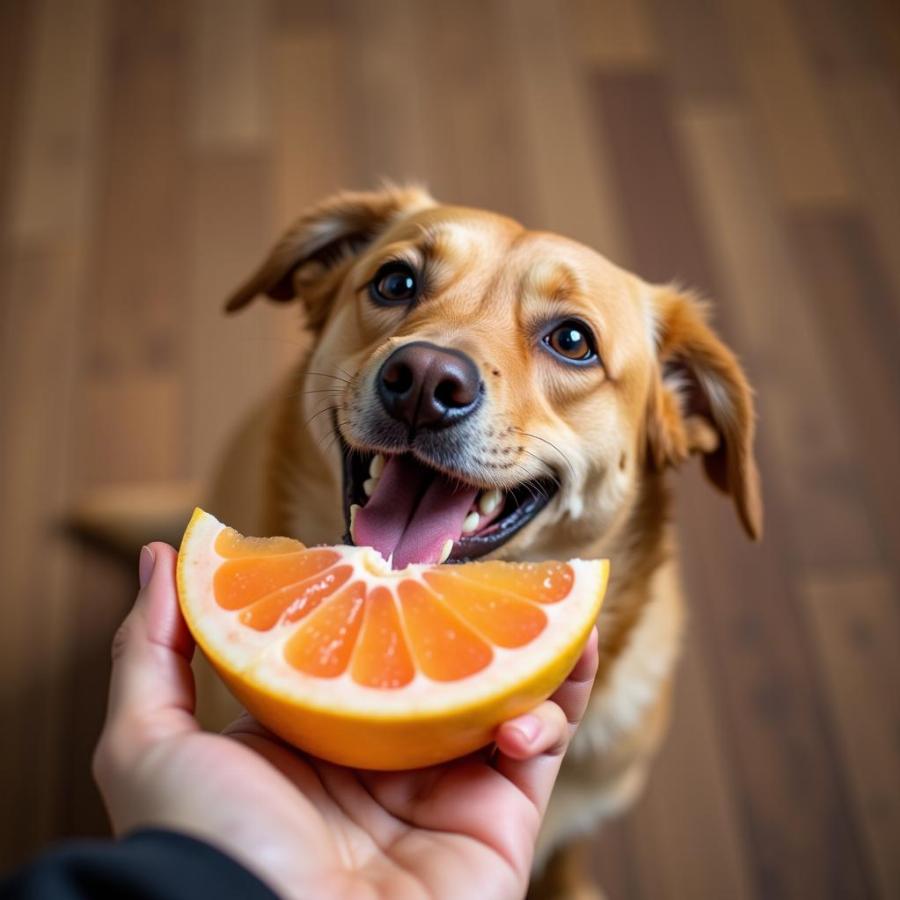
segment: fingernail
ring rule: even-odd
[[[541,728],[541,721],[537,716],[531,715],[527,715],[517,720],[514,727],[518,730],[528,744],[533,743],[539,735]]]
[[[152,576],[155,565],[155,556],[152,550],[148,546],[144,546],[141,551],[139,561],[139,583],[142,590],[147,584]]]

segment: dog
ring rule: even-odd
[[[672,681],[683,631],[684,609],[674,555],[666,472],[698,453],[711,484],[729,495],[750,538],[761,536],[762,508],[753,445],[755,418],[752,393],[737,359],[708,326],[705,306],[695,296],[671,285],[651,285],[574,240],[526,228],[501,214],[439,204],[423,188],[388,186],[373,192],[341,192],[304,213],[225,306],[235,313],[260,296],[299,307],[308,344],[291,375],[257,411],[237,438],[207,508],[246,533],[291,535],[309,544],[346,540],[374,545],[398,565],[484,558],[529,560],[607,557],[612,575],[598,624],[601,662],[588,710],[567,754],[539,840],[532,893],[544,897],[597,897],[581,862],[589,834],[600,822],[627,809],[639,794],[668,723]],[[208,718],[223,718],[221,694],[201,683]]]

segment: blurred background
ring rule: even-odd
[[[233,425],[298,355],[296,314],[260,303],[234,319],[221,316],[221,302],[294,215],[335,188],[372,186],[382,177],[423,180],[441,199],[487,207],[580,239],[651,280],[679,279],[716,299],[716,325],[743,359],[758,393],[767,529],[762,545],[746,543],[728,504],[708,490],[693,465],[677,477],[681,547],[692,614],[673,730],[641,804],[597,838],[596,873],[612,899],[900,897],[900,512],[900,17],[895,0],[347,0],[308,2],[235,0],[0,0],[0,716],[0,861],[11,866],[54,837],[105,833],[105,820],[88,772],[105,702],[109,640],[134,596],[136,570],[66,538],[60,526],[77,499],[102,486],[205,476]]]

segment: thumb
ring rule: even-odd
[[[176,551],[167,544],[157,542],[142,548],[140,563],[141,587],[134,606],[115,636],[112,648],[112,668],[107,718],[103,734],[116,734],[117,741],[138,749],[141,744],[199,728],[193,716],[195,699],[193,675],[190,666],[195,645],[178,606],[175,578]]]

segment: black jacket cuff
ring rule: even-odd
[[[118,841],[100,840],[76,840],[63,843],[47,851],[0,884],[0,900],[84,900],[98,898],[120,898],[124,900],[196,900],[209,897],[218,900],[278,900],[269,887],[235,860],[207,843],[184,834],[159,829],[148,829],[135,832]]]

